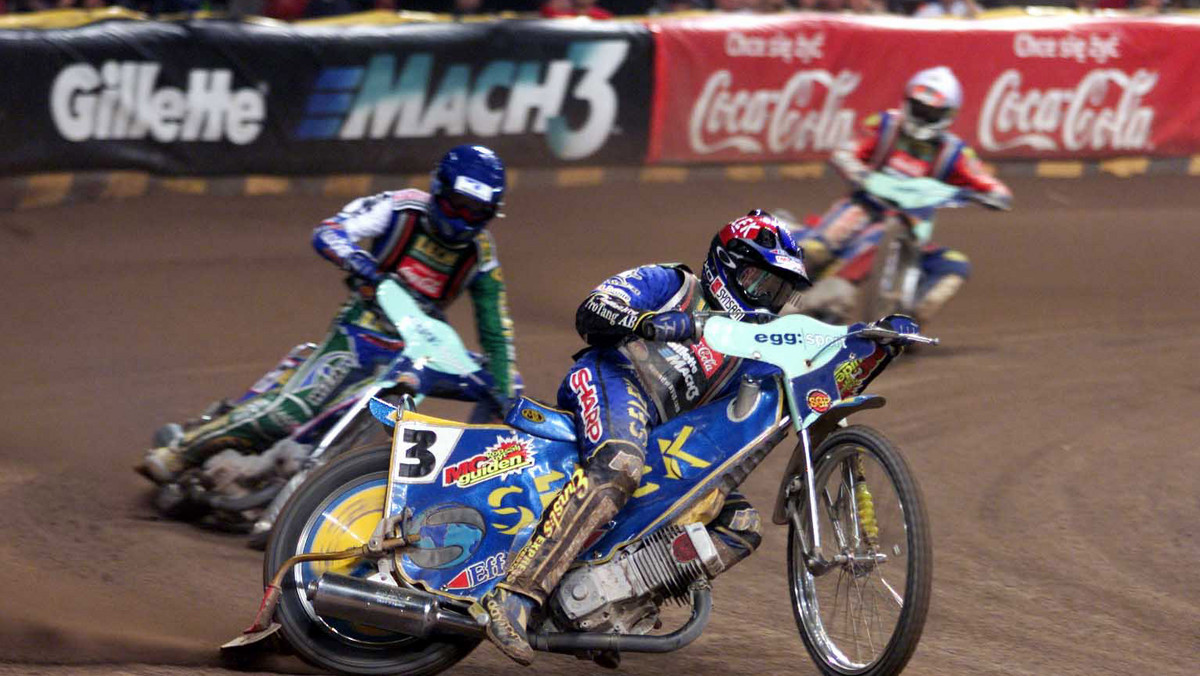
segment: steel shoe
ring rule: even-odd
[[[527,639],[527,625],[531,611],[535,605],[534,600],[502,588],[495,588],[479,601],[488,617],[487,636],[504,654],[516,662],[528,666],[533,662],[534,653]]]
[[[148,451],[142,461],[136,466],[135,470],[155,483],[162,485],[176,481],[184,470],[188,468],[191,464],[184,456],[181,451],[170,446],[161,446]]]

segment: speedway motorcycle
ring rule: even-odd
[[[884,212],[882,236],[877,244],[871,270],[862,286],[859,304],[859,319],[867,320],[894,313],[912,315],[916,307],[921,276],[921,247],[932,240],[934,225],[934,213],[937,209],[958,207],[969,203],[971,192],[931,178],[898,177],[891,174],[874,172],[863,183],[863,190],[888,205]]]
[[[847,426],[847,415],[885,405],[883,397],[861,393],[908,344],[933,344],[908,317],[890,317],[875,323],[834,326],[800,314],[756,325],[709,315],[702,333],[715,351],[773,365],[775,375],[742,379],[735,393],[688,412],[653,430],[641,484],[615,520],[593,533],[572,568],[529,624],[529,641],[538,650],[575,655],[614,667],[623,653],[677,651],[701,635],[712,608],[710,581],[720,562],[705,525],[719,513],[723,500],[792,430],[800,438],[781,478],[772,521],[788,527],[788,579],[791,603],[801,638],[822,674],[883,676],[900,672],[916,648],[930,601],[933,553],[922,495],[903,456],[882,434],[864,425]],[[483,639],[485,617],[472,616],[471,605],[502,579],[511,556],[529,540],[542,514],[561,495],[586,490],[571,414],[522,397],[500,425],[472,425],[429,417],[373,398],[371,414],[393,431],[393,443],[340,456],[299,487],[279,517],[264,559],[265,594],[253,625],[222,649],[227,658],[238,659],[278,640],[318,668],[346,674],[435,674],[466,656]],[[657,633],[662,605],[672,601],[691,604],[691,617],[673,632]],[[464,352],[453,330],[429,321],[426,334],[439,355]],[[380,287],[380,305],[404,304],[403,290]]]
[[[321,369],[351,368],[352,363],[386,362],[386,366],[340,393],[312,419],[259,455],[244,455],[230,449],[201,467],[187,471],[178,481],[160,488],[154,500],[160,512],[234,532],[250,532],[249,547],[263,549],[281,508],[311,472],[345,452],[373,441],[387,440],[369,413],[368,403],[377,397],[397,402],[403,393],[412,394],[414,405],[427,395],[468,401],[487,402],[492,410],[501,407],[492,390],[494,379],[483,367],[480,356],[468,352],[434,355],[422,332],[429,313],[405,293],[407,304],[393,306],[390,314],[375,304],[367,303],[376,321],[343,324],[348,350],[335,360],[308,368],[304,363],[317,347],[312,343],[298,344],[272,369],[236,400],[221,400],[211,405],[200,417],[182,426],[171,422],[155,431],[154,446],[164,446],[193,426],[201,425],[266,393],[281,389],[293,378],[319,378]],[[383,282],[402,289],[394,280]],[[351,278],[346,284],[353,289],[356,282]]]
[[[974,201],[975,192],[928,177],[911,177],[890,172],[871,172],[855,197],[879,215],[836,273],[819,279],[804,300],[813,305],[799,308],[803,312],[824,320],[836,320],[846,316],[866,321],[893,314],[913,315],[920,295],[922,247],[932,241],[935,212],[940,209],[960,207]]]

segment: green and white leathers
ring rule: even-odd
[[[428,224],[429,194],[418,190],[401,190],[357,199],[315,229],[312,243],[320,254],[348,271],[366,278],[394,273],[424,311],[436,317],[466,289],[472,297],[480,342],[488,358],[487,368],[496,381],[496,392],[504,398],[514,397],[515,365],[512,324],[507,310],[503,278],[490,234],[483,229],[470,241],[449,245],[432,236]],[[262,451],[320,413],[325,406],[367,382],[389,362],[399,344],[375,339],[380,351],[367,350],[349,334],[360,328],[375,332],[385,331],[361,300],[352,299],[342,306],[323,342],[281,387],[237,405],[233,410],[186,432],[176,448],[189,464],[197,464],[227,447],[250,452]],[[371,241],[364,250],[356,242]]]
[[[463,242],[447,242],[435,237],[429,223],[430,195],[420,190],[410,189],[383,193],[353,201],[314,231],[314,246],[320,254],[346,270],[357,274],[364,263],[378,273],[396,273],[409,290],[433,307],[443,310],[466,289],[472,297],[480,343],[488,358],[488,368],[504,396],[513,395],[515,360],[512,325],[507,308],[503,278],[491,234],[483,228],[470,240]],[[370,239],[369,249],[360,248],[356,243]]]

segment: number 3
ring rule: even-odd
[[[423,478],[433,472],[437,458],[429,449],[437,440],[436,434],[428,430],[405,429],[403,435],[403,441],[414,444],[406,449],[402,461],[398,463],[397,472],[399,476],[411,479]]]

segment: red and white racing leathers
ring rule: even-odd
[[[871,172],[883,170],[914,177],[930,177],[974,191],[980,203],[993,208],[1008,209],[1013,196],[1007,186],[987,172],[971,148],[955,135],[946,132],[929,141],[920,141],[907,136],[902,132],[903,112],[888,110],[870,117],[865,123],[863,135],[834,151],[830,161],[835,170],[856,188]],[[837,276],[853,283],[860,281],[869,271],[875,246],[882,234],[877,213],[860,195],[853,194],[834,203],[812,229],[796,233],[810,270],[817,270],[821,277]],[[970,262],[961,252],[927,244],[922,261],[923,275],[918,312],[926,319],[950,299],[970,274]]]

